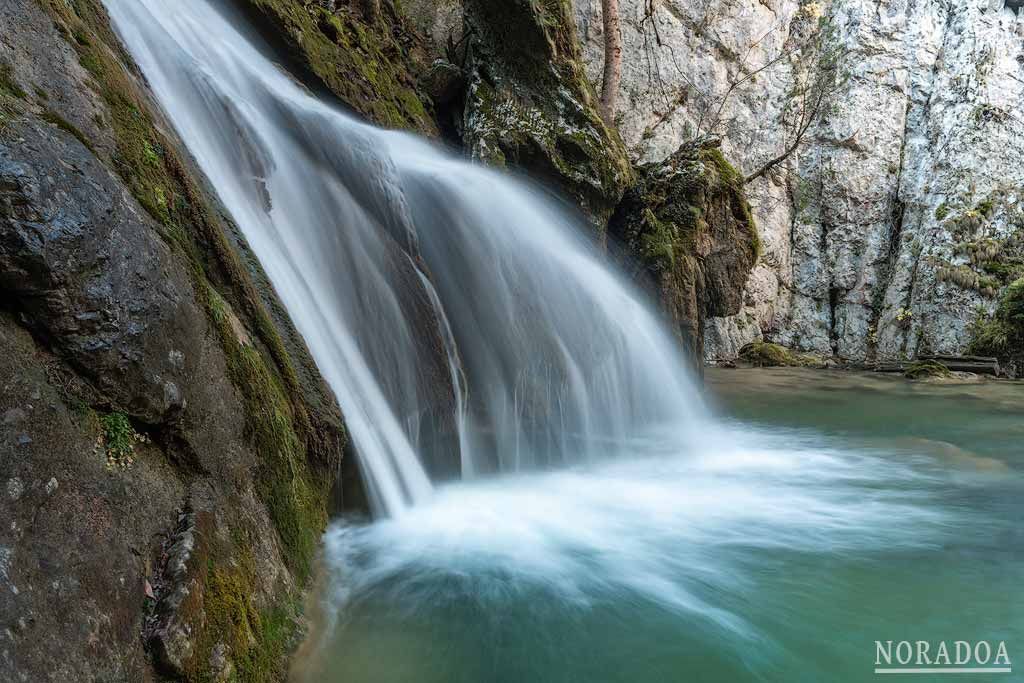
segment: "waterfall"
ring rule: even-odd
[[[619,455],[669,423],[681,440],[692,437],[704,411],[672,336],[590,244],[583,221],[523,182],[457,158],[412,134],[376,129],[313,97],[270,61],[267,49],[245,31],[238,18],[212,0],[104,0],[115,25],[177,131],[258,258],[341,405],[375,511],[396,516],[432,493],[425,461],[451,460],[464,477],[503,471],[551,467]]]

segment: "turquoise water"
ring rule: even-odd
[[[726,425],[710,427],[697,449],[683,452],[667,429],[634,444],[637,457],[564,471],[454,485],[407,516],[370,525],[340,524],[327,535],[326,620],[296,677],[308,681],[452,683],[456,682],[875,681],[875,640],[1005,642],[1012,662],[1024,651],[1024,502],[1022,384],[926,385],[883,376],[792,370],[710,370],[707,389]],[[1023,680],[1017,673],[970,675],[970,681]]]

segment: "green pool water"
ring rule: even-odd
[[[1024,385],[1004,383],[938,385],[910,383],[898,377],[788,369],[710,370],[705,382],[717,421],[693,442],[677,443],[667,430],[635,444],[636,454],[567,471],[498,478],[446,487],[428,504],[399,519],[368,524],[341,522],[326,535],[324,623],[296,670],[296,680],[355,683],[765,681],[869,681],[890,678],[876,673],[876,641],[947,641],[1006,643],[1012,674],[921,674],[909,680],[1024,681],[1024,603],[1024,411]]]

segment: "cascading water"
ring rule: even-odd
[[[589,249],[570,216],[523,185],[497,173],[454,159],[411,135],[373,129],[317,101],[273,65],[219,8],[206,1],[108,0],[111,15],[170,118],[247,238],[339,399],[378,510],[396,513],[427,494],[431,486],[416,455],[445,428],[424,429],[424,421],[451,425],[450,449],[461,451],[463,473],[574,462],[620,451],[647,426],[690,419],[700,403],[669,335]],[[439,382],[430,347],[444,344],[448,377]]]
[[[846,680],[861,677],[875,638],[960,637],[941,616],[899,601],[907,593],[952,595],[968,582],[1011,591],[1013,546],[1004,540],[1021,513],[1020,477],[977,485],[963,494],[916,454],[857,453],[820,435],[724,426],[707,416],[668,333],[589,247],[576,220],[519,181],[452,158],[410,135],[373,129],[319,102],[273,65],[216,0],[104,0],[124,40],[184,141],[250,243],[340,402],[376,509],[385,515],[373,524],[336,524],[326,537],[328,627],[306,680],[397,682],[586,681],[743,680]],[[949,612],[957,628],[984,628],[972,605],[998,611],[1000,603],[975,592]],[[427,473],[455,458],[464,480],[435,487]],[[958,559],[930,585],[919,582],[952,547]],[[963,513],[976,500],[988,500],[990,516]],[[822,639],[845,629],[857,635],[832,643]],[[1006,619],[1008,634],[1024,634],[1019,619]],[[823,409],[836,395],[824,393],[811,411]],[[974,552],[986,552],[992,563],[974,565]],[[495,471],[504,475],[473,481],[474,475]]]

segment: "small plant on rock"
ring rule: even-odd
[[[1024,278],[1020,278],[1008,286],[993,316],[989,317],[982,310],[972,326],[972,341],[970,347],[971,353],[989,355],[1001,358],[1015,358],[1024,356]]]
[[[148,443],[148,437],[136,431],[125,414],[118,412],[114,412],[99,417],[101,432],[97,439],[95,451],[105,453],[108,469],[128,469],[134,462],[135,446],[140,443]]]
[[[897,311],[895,319],[898,325],[902,329],[909,329],[913,318],[913,311],[904,307]]]

